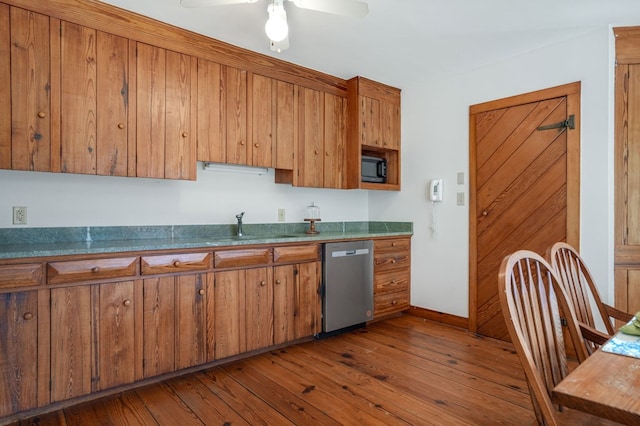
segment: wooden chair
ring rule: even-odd
[[[589,353],[593,353],[598,347],[606,342],[616,331],[611,321],[612,318],[626,323],[634,316],[602,302],[590,271],[578,252],[570,245],[564,242],[557,242],[547,250],[547,256],[565,291],[574,310],[578,323]],[[596,329],[596,324],[591,306],[591,300],[596,307],[599,315],[606,328],[606,334]]]
[[[563,329],[567,330],[576,349],[578,361],[583,362],[588,356],[573,311],[554,271],[549,263],[536,252],[522,250],[505,257],[500,268],[498,281],[500,302],[509,333],[523,366],[528,384],[536,417],[540,425],[564,425],[615,424],[606,420],[581,412],[564,408],[556,408],[552,402],[552,389],[569,373],[563,337]],[[566,327],[562,327],[560,311],[568,313]]]

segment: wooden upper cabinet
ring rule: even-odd
[[[224,124],[223,141],[226,141],[226,162],[233,164],[240,164],[244,165],[248,164],[247,147],[247,71],[227,66],[223,66],[222,71],[223,78],[222,81],[224,97],[224,105],[222,109]]]
[[[127,176],[128,167],[128,132],[127,128],[128,116],[129,43],[127,39],[66,22],[61,22],[61,172],[106,175]]]
[[[324,96],[324,167],[323,186],[326,188],[334,188],[339,189],[343,188],[345,152],[346,132],[345,119],[346,121],[346,100],[342,97],[326,93]]]
[[[10,11],[9,6],[5,4],[0,4],[0,57],[5,59],[0,62],[0,169],[11,169],[11,158],[12,144],[11,129],[11,61],[7,59],[11,57]]]
[[[137,43],[136,83],[137,127],[136,136],[137,156],[137,177],[180,179],[196,180],[195,108],[197,80],[196,73],[197,67],[195,58],[189,56],[142,43]]]
[[[394,190],[400,190],[400,184],[401,170],[400,166],[401,154],[401,93],[399,89],[395,88],[360,77],[355,77],[347,81],[347,89],[348,109],[346,122],[347,130],[345,188],[351,188]],[[361,159],[362,155],[378,157],[387,161],[387,183],[370,183],[361,181]]]
[[[324,93],[313,89],[300,87],[298,92],[299,98],[299,138],[297,151],[298,155],[297,162],[297,168],[294,172],[298,175],[294,177],[294,186],[315,187],[322,188],[324,184],[324,142],[323,138],[324,124]]]
[[[277,110],[277,91],[276,82],[274,79],[256,74],[251,74],[251,132],[252,139],[249,151],[251,154],[251,159],[249,163],[254,166],[269,167],[273,167],[273,156]]]
[[[251,156],[250,165],[289,170],[293,170],[295,144],[296,140],[296,119],[295,98],[296,88],[294,84],[255,74],[251,74],[251,120],[250,124],[252,140],[249,152]]]
[[[1,6],[0,17],[4,41],[0,43],[6,43],[6,32],[10,27],[10,95],[6,91],[6,87],[0,96],[10,97],[11,110],[2,118],[11,117],[11,138],[0,141],[0,149],[4,155],[9,149],[9,139],[11,144],[10,148],[11,168],[16,170],[45,171],[52,171],[52,147],[51,62],[51,36],[55,36],[54,28],[50,26],[50,17],[15,7]],[[7,84],[6,64],[8,56],[3,56],[0,67],[4,67],[1,79],[5,80],[1,84]],[[0,164],[3,168],[8,166],[8,156],[3,155]],[[2,108],[6,108],[8,99],[3,99]],[[1,48],[6,52],[8,45]],[[6,127],[2,132],[6,134]]]
[[[199,58],[197,65],[197,161],[239,164],[248,164],[248,146],[247,133],[248,129],[247,108],[247,72],[243,70]]]

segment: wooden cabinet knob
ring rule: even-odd
[[[245,142],[244,141],[240,141],[240,145],[243,146],[245,145]]]
[[[329,154],[331,153],[327,152],[325,154],[327,157],[331,155]]]
[[[393,241],[391,244],[392,247],[395,247],[396,245],[395,241],[394,243]]]
[[[123,123],[118,123],[117,126],[119,129],[123,129],[125,128],[125,124]]]
[[[259,148],[259,143],[255,143],[254,146],[257,148]]]
[[[392,279],[390,283],[392,284],[396,284],[396,280],[394,279]]]
[[[200,289],[198,292],[199,295],[204,295],[205,293],[204,289]]]
[[[280,285],[281,284],[281,280],[277,280],[275,281],[276,285]]]
[[[91,267],[91,271],[92,273],[96,273],[100,272],[100,267],[96,266],[92,268]]]
[[[261,281],[260,284],[261,287],[263,287],[267,284],[266,283],[265,281]]]
[[[396,305],[397,303],[396,299],[395,301],[394,299],[391,303],[392,305]]]
[[[396,259],[391,259],[391,263],[393,264],[396,263]]]
[[[45,112],[41,111],[37,113],[37,116],[40,118],[44,118],[46,116]]]
[[[173,266],[175,267],[179,267],[181,266],[181,262],[177,260],[173,262]]]
[[[314,150],[314,153],[317,154],[319,153],[318,150]]]
[[[130,306],[132,302],[131,300],[127,299],[123,301],[123,305],[126,307]]]
[[[187,132],[183,132],[182,135],[183,138],[185,138],[189,135],[188,134]]]
[[[23,319],[29,321],[27,320],[31,320],[33,317],[33,313],[29,312],[27,312],[23,315]]]
[[[488,210],[487,212],[486,210],[482,212],[483,217],[484,216],[487,216],[488,214]]]

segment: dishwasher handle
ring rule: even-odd
[[[355,250],[347,250],[335,251],[331,252],[331,257],[335,257],[333,258],[340,257],[355,256],[364,255],[368,255],[370,251],[369,249],[357,249]]]

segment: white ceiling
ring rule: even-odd
[[[360,75],[401,88],[408,82],[419,78],[452,75],[559,42],[608,26],[640,25],[640,0],[368,0],[369,14],[364,18],[352,18],[299,9],[290,2],[285,2],[290,30],[290,48],[280,53],[271,52],[264,30],[269,0],[260,0],[256,3],[188,9],[180,6],[180,0],[101,0],[108,3],[251,50],[346,79]]]

